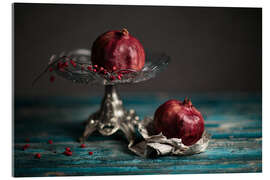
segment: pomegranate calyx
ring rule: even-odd
[[[124,27],[121,31],[121,32],[123,35],[124,36],[128,36],[129,34],[128,30],[125,28]]]
[[[192,103],[190,99],[191,98],[185,97],[184,102],[183,100],[183,105],[187,106],[188,107],[192,107]]]

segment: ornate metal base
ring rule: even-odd
[[[125,135],[129,142],[132,142],[134,139],[135,129],[134,125],[138,123],[139,117],[136,115],[135,110],[131,109],[128,111],[125,110],[116,90],[115,85],[105,85],[105,95],[102,101],[100,110],[91,115],[86,123],[85,129],[82,137],[78,138],[81,143],[85,141],[90,134],[97,130],[103,135],[108,136],[113,134],[120,129]]]

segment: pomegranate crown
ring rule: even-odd
[[[189,107],[192,107],[192,103],[190,99],[191,98],[185,97],[184,102],[183,100],[183,105],[185,105]]]
[[[129,34],[128,30],[125,28],[124,27],[121,31],[121,32],[124,36],[128,36]]]

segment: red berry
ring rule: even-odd
[[[63,62],[58,62],[57,66],[58,70],[62,71],[63,73],[64,69],[65,66]]]
[[[107,70],[101,67],[101,68],[100,72],[104,75],[108,74],[107,73]]]
[[[70,60],[70,62],[75,68],[77,64],[72,60]]]
[[[55,81],[55,77],[53,76],[50,77],[50,82],[54,82]]]
[[[97,70],[95,69],[92,70],[95,72],[97,72]]]
[[[58,70],[59,69],[63,67],[63,63],[62,62],[58,62],[57,65]]]
[[[95,68],[98,68],[98,65],[94,65]]]
[[[121,76],[119,75],[116,77],[120,80],[121,80]]]
[[[82,64],[81,68],[82,72],[84,70],[84,66]]]
[[[115,80],[115,76],[110,76],[110,80],[112,81]]]
[[[68,62],[66,62],[62,65],[65,67],[68,67]]]
[[[31,145],[27,144],[23,146],[23,150],[25,150]]]
[[[40,159],[41,158],[41,154],[40,153],[36,153],[38,154],[35,154],[35,157]]]
[[[93,152],[89,152],[89,155],[93,155]]]
[[[70,151],[65,151],[64,154],[68,156],[71,156],[72,154],[72,152]]]
[[[88,66],[87,68],[90,72],[92,70],[92,66]]]
[[[51,73],[53,71],[53,67],[50,67],[49,70]]]
[[[116,66],[113,66],[112,70],[113,69],[114,72],[117,68],[116,67]]]
[[[68,146],[66,149],[66,151],[71,152],[71,150]]]
[[[103,71],[105,69],[102,67],[100,67],[100,71]]]
[[[84,148],[87,146],[85,144],[80,144],[82,145],[79,147]]]
[[[51,140],[48,141],[49,144],[53,144],[53,141]]]

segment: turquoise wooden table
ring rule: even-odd
[[[77,140],[84,130],[82,123],[87,119],[88,115],[97,110],[102,97],[83,97],[77,98],[73,97],[39,97],[27,98],[15,97],[14,122],[14,129],[13,160],[14,169],[13,174],[18,177],[27,176],[101,175],[140,174],[177,174],[208,173],[227,173],[262,172],[262,99],[261,94],[228,94],[194,94],[190,96],[194,105],[202,112],[205,119],[206,129],[212,136],[209,146],[206,152],[190,156],[179,157],[175,156],[166,156],[155,159],[145,159],[137,156],[129,151],[127,147],[128,143],[121,132],[117,133],[113,136],[105,137],[96,133],[89,137],[85,148],[81,148]],[[183,99],[185,95],[179,94],[120,94],[122,98],[126,108],[135,108],[140,118],[153,115],[158,106],[165,101],[172,98]],[[70,147],[73,153],[71,157],[63,154],[66,147]],[[35,153],[40,153],[41,158],[35,158]],[[28,148],[23,150],[24,144],[29,144]],[[49,139],[53,141],[53,144],[48,143]],[[89,152],[94,152],[90,156]]]

